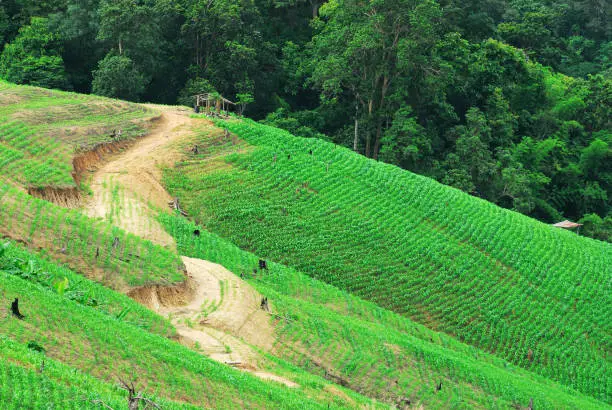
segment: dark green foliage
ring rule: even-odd
[[[212,84],[207,80],[203,78],[197,78],[188,80],[184,87],[181,91],[178,98],[178,103],[182,105],[189,106],[193,106],[195,103],[193,96],[197,94],[208,93],[213,93],[217,92]]]
[[[417,170],[425,170],[431,160],[432,149],[431,140],[424,127],[419,124],[410,105],[402,108],[395,113],[391,127],[387,130],[382,140],[382,146],[380,156],[380,160],[390,163],[396,164],[402,167]]]
[[[3,45],[5,41],[7,38],[9,32],[10,26],[9,16],[7,14],[5,9],[1,6],[0,7],[0,45]]]
[[[603,219],[596,214],[587,214],[578,222],[584,225],[580,228],[584,234],[600,240],[605,241],[612,242],[612,215],[607,216]]]
[[[99,62],[98,69],[93,72],[92,92],[98,95],[123,99],[134,100],[139,100],[145,90],[146,80],[134,65],[132,61],[129,57],[117,55],[111,53]]]
[[[31,341],[27,343],[27,347],[32,350],[40,353],[44,353],[46,349],[43,348],[40,344],[35,341]]]
[[[30,24],[21,28],[15,40],[6,46],[0,57],[0,77],[8,81],[20,84],[27,84],[50,88],[64,88],[68,87],[63,61],[60,53],[61,43],[58,35],[49,30],[48,18],[32,18]]]

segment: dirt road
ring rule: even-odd
[[[136,142],[134,146],[111,159],[96,171],[90,184],[94,197],[86,203],[85,212],[90,216],[106,219],[130,232],[164,246],[175,247],[173,238],[167,234],[154,217],[157,211],[167,208],[170,197],[160,183],[161,179],[160,167],[172,165],[180,155],[171,149],[172,142],[189,134],[191,119],[186,115],[179,112],[168,111],[163,113],[160,119],[155,122],[155,127],[152,133]]]
[[[149,307],[171,319],[184,343],[216,360],[251,372],[259,377],[280,382],[292,387],[296,386],[294,382],[259,369],[263,358],[251,345],[269,351],[274,341],[274,330],[270,322],[268,314],[260,309],[261,296],[245,282],[221,266],[204,260],[182,257],[192,284],[195,288],[194,297],[187,305],[177,306],[168,301],[157,301]],[[134,146],[115,156],[95,171],[90,185],[93,192],[92,198],[86,203],[84,211],[89,216],[103,218],[124,229],[160,245],[176,249],[176,245],[173,239],[156,220],[156,215],[161,211],[167,211],[171,198],[161,184],[161,167],[170,166],[187,153],[178,152],[175,142],[190,136],[196,120],[190,118],[187,112],[164,107],[161,117],[150,134],[136,142]]]

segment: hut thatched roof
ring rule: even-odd
[[[580,226],[582,226],[582,224],[576,223],[568,220],[564,220],[566,221],[559,222],[552,225],[553,226],[567,229],[571,229],[576,228]]]

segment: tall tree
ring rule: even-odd
[[[51,88],[64,88],[68,85],[61,52],[61,44],[59,36],[49,29],[49,21],[45,18],[33,17],[29,25],[21,28],[17,37],[5,47],[0,57],[0,78],[19,84],[28,84]]]
[[[96,38],[98,33],[100,20],[98,10],[100,0],[69,0],[65,9],[50,16],[51,26],[60,33],[64,47],[62,53],[69,79],[74,89],[79,92],[91,92],[92,73],[96,68],[97,63],[104,55],[106,51],[100,41]]]
[[[130,58],[124,55],[116,55],[111,52],[104,59],[99,62],[98,69],[94,71],[93,76],[92,91],[96,94],[109,97],[138,101],[144,92],[147,81],[144,75],[138,71],[133,62]]]
[[[395,0],[391,1],[371,0],[365,3],[352,0],[333,0],[320,8],[320,18],[316,20],[316,32],[310,45],[310,66],[312,83],[321,90],[323,98],[334,100],[347,95],[353,100],[359,111],[358,115],[364,119],[365,147],[365,156],[377,158],[385,125],[394,110],[389,105],[395,83],[403,76],[411,76],[417,81],[422,78],[422,72],[428,65],[426,56],[436,42],[435,20],[441,15],[437,5],[432,1]],[[356,140],[360,138],[356,132]]]

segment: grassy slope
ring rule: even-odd
[[[131,324],[152,333],[171,338],[176,338],[176,331],[170,322],[124,295],[113,291],[104,286],[87,279],[64,266],[59,266],[55,263],[44,253],[35,254],[16,244],[8,242],[8,246],[5,250],[0,241],[0,269],[26,279],[45,288],[57,290],[57,282],[64,282],[65,286],[63,293],[65,297],[80,304],[91,307],[113,317],[121,317],[122,322]]]
[[[111,129],[122,128],[124,138],[133,138],[146,132],[142,122],[155,114],[138,105],[94,97],[0,83],[0,162],[3,172],[0,183],[0,233],[19,240],[39,251],[39,256],[12,246],[6,257],[11,263],[0,263],[0,334],[7,334],[0,347],[1,408],[25,406],[36,408],[43,404],[76,408],[101,407],[85,399],[101,398],[115,408],[125,407],[125,393],[103,380],[115,382],[117,377],[131,378],[135,373],[140,388],[156,394],[166,409],[186,406],[164,401],[168,398],[216,408],[280,408],[379,407],[366,398],[337,386],[268,355],[266,369],[294,380],[301,387],[291,390],[274,382],[266,382],[214,362],[167,339],[177,334],[170,323],[127,298],[52,263],[48,258],[58,260],[109,285],[123,287],[182,281],[181,262],[176,253],[154,245],[109,224],[31,197],[14,187],[73,187],[72,160],[75,150],[85,150],[101,142],[108,142]],[[46,347],[45,372],[38,371],[43,357],[24,348],[25,343],[32,340]],[[7,308],[14,297],[19,297],[26,320],[21,322],[10,316]],[[67,290],[60,291],[61,283],[69,285]]]
[[[275,373],[289,375],[303,387],[295,392],[272,383],[266,383],[218,365],[160,336],[174,335],[168,322],[132,302],[65,269],[39,259],[22,250],[12,249],[10,255],[26,260],[34,258],[50,276],[28,281],[0,272],[4,293],[0,292],[0,312],[18,295],[28,313],[25,323],[5,315],[0,328],[15,340],[3,339],[0,348],[0,377],[5,378],[0,391],[0,402],[7,408],[31,401],[32,406],[47,401],[63,408],[70,405],[80,408],[91,406],[91,401],[71,402],[67,397],[103,398],[107,403],[122,403],[126,394],[105,382],[136,371],[143,377],[141,385],[163,402],[166,397],[216,407],[230,406],[269,407],[281,403],[288,407],[316,407],[327,404],[353,407],[367,403],[367,399],[351,393],[329,393],[338,389],[271,356],[268,360],[279,363]],[[253,283],[273,299],[274,306],[285,319],[277,323],[280,334],[276,353],[309,370],[324,375],[321,365],[333,371],[332,380],[349,383],[350,388],[393,402],[406,404],[405,399],[438,407],[479,405],[485,407],[525,404],[532,396],[541,407],[599,407],[603,405],[548,381],[511,367],[506,363],[392,313],[338,291],[274,263],[270,276],[258,277]],[[153,113],[138,106],[105,99],[0,83],[0,118],[4,119],[0,134],[0,163],[8,180],[23,186],[74,186],[69,175],[73,151],[106,141],[113,127],[124,128],[124,137],[140,136],[145,129],[132,121],[149,117]],[[83,271],[87,265],[132,285],[178,280],[176,255],[107,225],[36,200],[2,184],[2,229],[26,241],[45,240],[46,253]],[[237,271],[249,272],[255,258],[223,242],[214,240],[205,253],[193,243],[192,255],[205,255]],[[36,340],[48,349],[45,361],[55,370],[38,373],[41,357],[23,346],[29,340]],[[62,297],[52,285],[67,277],[70,288]],[[214,161],[207,170],[231,169],[225,161]],[[238,255],[239,265],[220,255],[229,250]],[[113,238],[120,237],[119,249],[112,247]],[[442,381],[445,388],[436,393],[434,386]],[[308,184],[301,186],[306,193],[314,193]],[[94,258],[96,247],[101,249],[102,258]],[[163,403],[169,409],[180,404]],[[282,206],[281,213],[286,216],[288,208]],[[82,303],[96,299],[96,305]]]
[[[69,264],[72,268],[114,288],[124,288],[128,286],[175,283],[183,281],[182,262],[176,253],[126,232],[106,222],[92,219],[75,210],[64,209],[48,202],[35,198],[5,184],[0,179],[0,234],[26,242],[30,247],[44,249],[56,259]]]
[[[285,132],[248,121],[223,123],[251,146],[210,134],[200,135],[201,155],[166,173],[166,183],[172,195],[180,197],[185,209],[208,229],[234,241],[239,246],[302,271],[450,335],[601,400],[610,402],[610,322],[611,310],[609,281],[612,258],[611,245],[584,238],[546,225],[393,166],[369,160],[344,149],[322,141],[297,138]]]
[[[24,194],[21,189],[36,187],[73,188],[77,185],[73,177],[73,159],[77,152],[84,152],[98,144],[115,141],[110,136],[113,130],[122,130],[121,140],[133,139],[146,134],[148,121],[158,113],[141,105],[99,97],[10,84],[0,80],[0,184],[0,235],[26,242],[32,249],[44,249],[57,260],[68,263],[71,267],[117,289],[150,284],[183,282],[182,263],[176,253],[162,248],[106,223],[88,218],[73,210],[67,210]]]
[[[401,406],[409,402],[435,408],[505,408],[527,405],[532,397],[537,408],[601,408],[605,405],[542,377],[511,365],[506,361],[460,342],[444,334],[435,332],[406,318],[279,264],[270,263],[268,271],[252,272],[259,260],[256,256],[240,249],[223,239],[179,217],[164,215],[159,218],[176,239],[181,253],[219,263],[247,278],[264,295],[268,297],[278,318],[274,353],[312,372],[324,375],[368,396]],[[201,229],[199,238],[193,235],[194,229]],[[439,392],[435,389],[440,382],[443,387]]]
[[[45,390],[55,392],[49,401],[60,405],[75,397],[66,395],[76,392],[91,398],[102,398],[117,402],[123,396],[109,384],[120,378],[137,381],[139,388],[163,400],[169,400],[214,408],[304,408],[359,407],[373,404],[368,399],[350,392],[335,394],[329,392],[329,383],[279,362],[279,367],[296,374],[300,388],[291,389],[274,382],[265,382],[251,375],[220,364],[148,330],[159,332],[159,325],[163,320],[131,300],[81,278],[65,269],[39,259],[23,250],[12,248],[0,261],[0,333],[7,335],[0,342],[0,377],[7,377],[8,383],[0,389],[0,403],[8,406],[20,397],[20,402],[33,406],[45,398]],[[61,295],[51,284],[63,276],[67,276],[75,291],[89,292],[99,300],[97,305],[79,303],[67,292]],[[26,259],[50,274],[50,283],[34,279],[46,275],[14,270],[10,266],[15,258]],[[39,375],[34,370],[40,368],[41,354],[28,353],[22,346],[33,340],[46,350],[46,358],[54,370]],[[25,316],[25,320],[18,320],[9,314],[8,307],[15,297],[19,298],[21,311]],[[116,315],[116,310],[128,308],[128,316]],[[96,378],[95,384],[87,385],[82,380]],[[8,378],[12,373],[20,376]],[[85,401],[82,407],[91,405]],[[83,372],[75,373],[71,368]]]
[[[122,139],[129,139],[146,134],[146,121],[157,114],[153,111],[140,105],[98,97],[10,84],[0,80],[0,165],[4,178],[22,186],[35,187],[74,187],[72,160],[76,152],[86,150],[97,144],[111,141],[110,135],[114,129],[122,129]]]
[[[73,409],[103,409],[101,402],[115,409],[126,408],[127,398],[127,392],[121,390],[118,386],[103,382],[80,371],[50,358],[44,354],[29,349],[26,345],[15,342],[4,336],[0,336],[0,401],[2,408],[7,410],[29,408],[35,409],[50,408]],[[148,394],[147,398],[151,399],[165,409],[195,409],[196,407],[188,404],[171,402],[162,398],[152,397]]]

